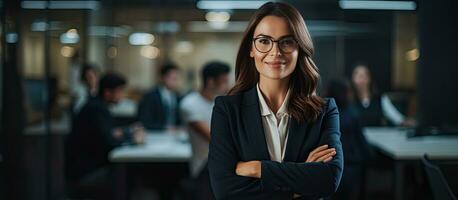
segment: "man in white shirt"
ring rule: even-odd
[[[217,96],[226,94],[229,88],[229,77],[230,67],[226,64],[218,62],[210,62],[203,67],[202,74],[203,88],[198,92],[192,92],[182,99],[180,106],[181,117],[189,132],[192,146],[193,154],[190,167],[191,175],[196,180],[198,189],[198,199],[212,199],[212,196],[209,183],[209,178],[207,166],[207,160],[210,137],[210,124],[214,100]]]

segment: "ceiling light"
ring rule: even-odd
[[[24,9],[85,9],[96,10],[100,8],[100,2],[98,1],[32,1],[28,0],[30,1],[22,1],[20,6]]]
[[[339,6],[343,9],[351,9],[372,10],[415,10],[416,8],[416,3],[413,1],[371,1],[365,0],[367,1],[359,0],[340,0],[339,2]]]
[[[75,49],[69,46],[63,46],[61,49],[60,54],[61,52],[61,55],[68,58],[73,56],[75,52],[74,50]]]
[[[151,46],[143,46],[142,48],[141,46],[140,52],[141,56],[142,56],[149,59],[154,59],[158,57],[159,55],[159,49],[157,47]]]
[[[230,18],[230,14],[228,12],[222,11],[224,12],[219,12],[211,11],[206,13],[205,19],[210,22],[225,22],[229,21]]]
[[[147,33],[141,33],[137,32],[139,33],[131,33],[133,34],[129,35],[129,39],[128,39],[130,44],[133,45],[149,45],[153,43],[155,38],[153,34]]]
[[[269,1],[220,1],[216,1],[205,0],[201,1],[197,1],[197,6],[199,9],[214,10],[218,10],[243,9],[257,9],[264,4],[268,2]]]

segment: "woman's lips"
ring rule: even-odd
[[[273,61],[269,62],[265,62],[265,65],[266,63],[269,67],[274,68],[279,68],[286,64],[286,62],[284,61]]]

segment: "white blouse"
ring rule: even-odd
[[[270,157],[272,161],[282,162],[284,157],[286,146],[288,134],[288,124],[290,116],[287,112],[287,106],[289,98],[289,89],[284,101],[279,109],[275,115],[272,111],[268,106],[259,88],[259,85],[257,85],[257,91],[260,104],[260,108],[262,119],[263,127],[265,135],[267,145]]]

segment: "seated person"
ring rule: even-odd
[[[70,134],[67,139],[66,146],[66,173],[68,180],[74,183],[87,184],[89,185],[100,182],[107,183],[109,178],[108,155],[111,150],[125,142],[143,143],[144,137],[143,129],[138,125],[128,128],[116,128],[113,124],[113,118],[108,109],[109,104],[115,104],[123,97],[123,90],[126,83],[125,79],[115,74],[107,74],[100,80],[99,84],[98,95],[88,100],[76,117]]]
[[[362,126],[385,126],[389,123],[395,126],[415,126],[416,122],[414,119],[405,116],[400,112],[397,109],[386,94],[379,94],[375,85],[375,81],[367,64],[361,63],[357,63],[352,73],[352,81],[356,103],[356,108],[361,116],[361,120]]]
[[[213,107],[216,96],[225,95],[229,88],[229,77],[230,67],[226,64],[218,62],[210,62],[203,67],[202,74],[203,86],[201,90],[197,92],[193,92],[184,97],[180,104],[180,109],[183,121],[186,125],[190,135],[190,140],[192,145],[193,155],[190,165],[191,171],[191,175],[196,181],[198,199],[211,199],[212,195],[210,191],[209,176],[207,167],[207,157],[209,149],[210,135],[210,124]]]
[[[179,97],[177,93],[178,83],[178,67],[174,65],[170,64],[166,64],[161,68],[160,75],[160,84],[149,92],[144,95],[141,100],[139,104],[138,111],[138,118],[143,125],[146,129],[155,130],[159,130],[172,129],[179,125],[179,110],[178,112]]]

